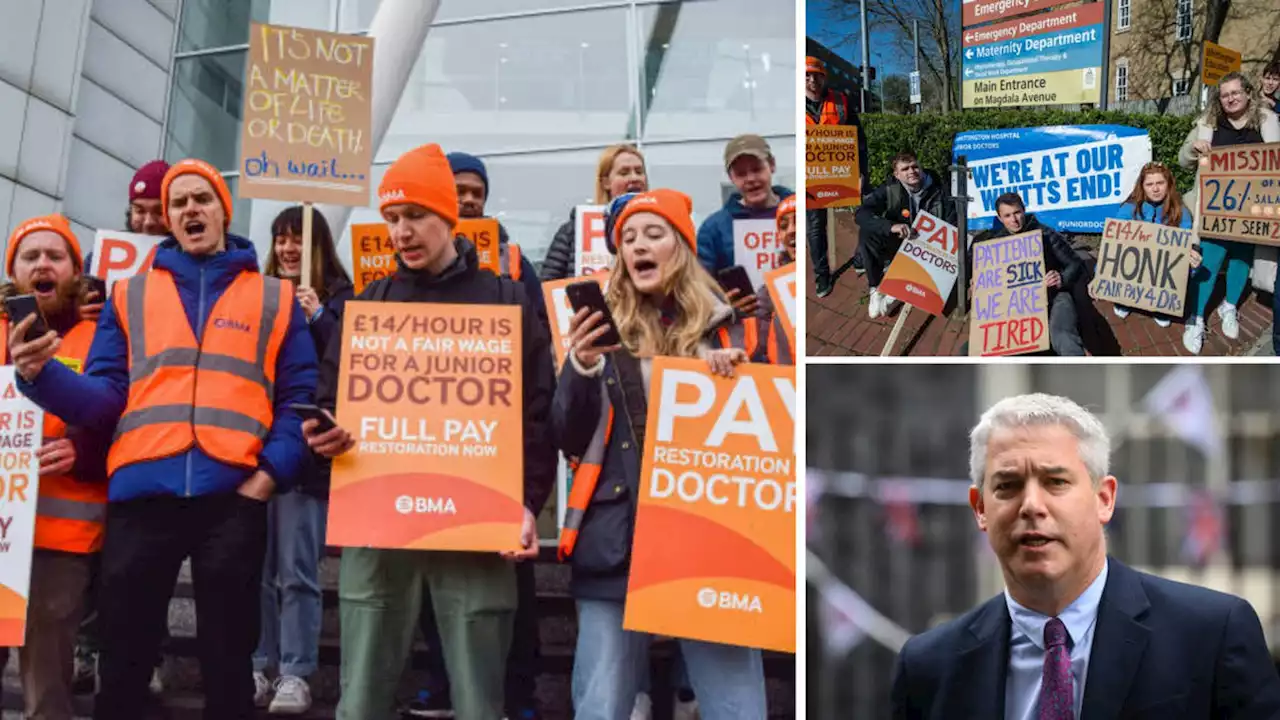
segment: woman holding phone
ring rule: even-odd
[[[559,551],[572,567],[571,591],[577,603],[579,629],[573,676],[573,698],[577,720],[627,720],[645,677],[651,635],[623,630],[622,624],[630,557],[652,362],[656,356],[702,358],[717,375],[732,376],[737,365],[747,361],[747,354],[731,342],[740,326],[724,292],[697,261],[690,199],[677,191],[658,189],[632,197],[610,223],[619,254],[605,298],[620,342],[603,346],[599,341],[611,329],[602,311],[579,308],[570,322],[570,354],[561,372],[550,419],[559,448],[568,456],[583,458],[576,470]],[[764,720],[765,694],[761,652],[754,649],[682,639],[678,640],[704,720]]]
[[[636,146],[628,144],[618,144],[605,149],[599,158],[595,182],[594,201],[597,205],[606,205],[616,198],[628,193],[640,193],[648,190],[647,171],[643,155]],[[569,218],[557,231],[547,251],[540,273],[540,278],[543,282],[575,276],[576,228],[576,207],[571,209]]]
[[[261,610],[262,622],[258,647],[253,657],[256,705],[269,707],[270,713],[293,714],[305,713],[311,706],[311,693],[306,678],[317,670],[322,610],[322,598],[317,569],[323,553],[329,483],[329,462],[317,458],[292,491],[272,497],[268,513],[268,542],[264,566]],[[323,356],[331,338],[341,332],[344,304],[353,297],[353,284],[338,260],[330,229],[322,213],[313,211],[311,267],[307,268],[311,287],[302,288],[302,205],[284,209],[272,223],[273,246],[264,274],[294,281],[297,298],[307,318],[318,356]],[[273,664],[279,671],[274,683],[269,681],[265,671]]]

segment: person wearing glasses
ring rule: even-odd
[[[1182,341],[1189,353],[1198,354],[1203,346],[1207,305],[1216,285],[1219,271],[1226,264],[1226,294],[1217,311],[1221,319],[1221,333],[1232,341],[1239,337],[1238,307],[1252,268],[1255,287],[1271,292],[1275,277],[1275,249],[1263,248],[1255,260],[1255,245],[1209,236],[1201,236],[1203,270],[1189,283],[1187,305],[1194,308],[1194,314],[1187,322]],[[1206,110],[1190,131],[1179,154],[1179,163],[1187,169],[1198,168],[1200,159],[1208,156],[1214,148],[1255,143],[1280,142],[1280,124],[1275,113],[1265,108],[1254,85],[1242,73],[1234,72],[1223,77]],[[1198,207],[1194,192],[1188,195],[1188,206]]]

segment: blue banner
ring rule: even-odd
[[[963,74],[965,80],[987,79],[1034,73],[1045,73],[1102,66],[1102,24],[1059,33],[1036,35],[1015,40],[965,48]]]

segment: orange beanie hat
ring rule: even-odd
[[[9,238],[5,253],[5,274],[12,277],[14,263],[18,247],[23,239],[29,234],[40,231],[51,231],[60,235],[69,245],[73,262],[76,268],[81,269],[83,260],[80,245],[67,219],[59,213],[32,218],[18,225]]]
[[[454,176],[447,158],[437,143],[421,146],[404,154],[387,169],[379,186],[380,211],[392,205],[410,203],[419,205],[447,221],[451,227],[456,226],[458,219],[458,199]]]
[[[777,208],[775,218],[779,225],[783,216],[789,214],[795,214],[797,211],[797,204],[796,195],[791,195],[782,201]]]
[[[171,166],[164,176],[161,185],[161,199],[165,225],[169,229],[169,192],[171,183],[179,176],[189,174],[195,174],[207,180],[212,186],[219,198],[224,209],[225,219],[224,230],[230,226],[233,212],[233,204],[229,189],[225,181],[217,169],[208,163],[201,160],[188,158],[180,161]]]
[[[657,214],[669,222],[696,253],[696,232],[691,215],[692,209],[692,202],[689,196],[675,190],[659,188],[637,195],[627,202],[614,224],[614,246],[620,246],[623,224],[633,215],[644,212]]]

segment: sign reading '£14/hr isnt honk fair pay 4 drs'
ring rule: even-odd
[[[1213,150],[1208,157],[1200,159],[1198,199],[1199,203],[1198,230],[1201,237],[1221,238],[1265,245],[1280,245],[1280,143],[1235,146]]]
[[[661,357],[654,360],[633,550],[623,628],[649,633],[789,652],[795,652],[796,552],[796,479],[794,448],[795,380],[793,366],[740,365],[733,379],[709,374],[705,361]]]
[[[807,209],[854,207],[861,205],[861,171],[859,165],[859,152],[857,126],[835,125],[806,125],[806,178],[805,185]]]
[[[1099,102],[1104,41],[1103,4],[1093,3],[1022,18],[990,26],[967,28],[963,31],[963,104],[965,108],[1086,103]]]
[[[1094,299],[1106,300],[1121,306],[1136,308],[1182,318],[1189,275],[1189,254],[1196,238],[1192,230],[1133,220],[1110,219],[1104,230],[1094,278],[1089,287],[1090,294]]]
[[[1048,297],[1042,232],[1036,231],[978,242],[972,245],[974,297],[970,321],[969,355],[994,356],[1013,355],[1046,350],[1050,347],[1048,331]]]
[[[0,366],[0,646],[17,647],[24,645],[39,482],[39,463],[35,453],[41,444],[43,435],[43,412],[16,390],[14,366]]]
[[[356,447],[333,461],[327,543],[334,546],[475,551],[516,551],[523,519],[523,421],[521,313],[519,307],[422,303],[349,302],[343,317],[342,347],[337,404],[339,424],[354,434]]]
[[[959,233],[956,227],[923,210],[918,213],[912,227],[912,236],[903,242],[888,269],[880,286],[881,292],[910,304],[934,315],[941,316],[957,281],[959,257]]]
[[[372,152],[371,113],[373,39],[323,31],[252,23],[244,86],[238,194],[242,197],[301,202],[308,201],[357,206],[368,206]]]

